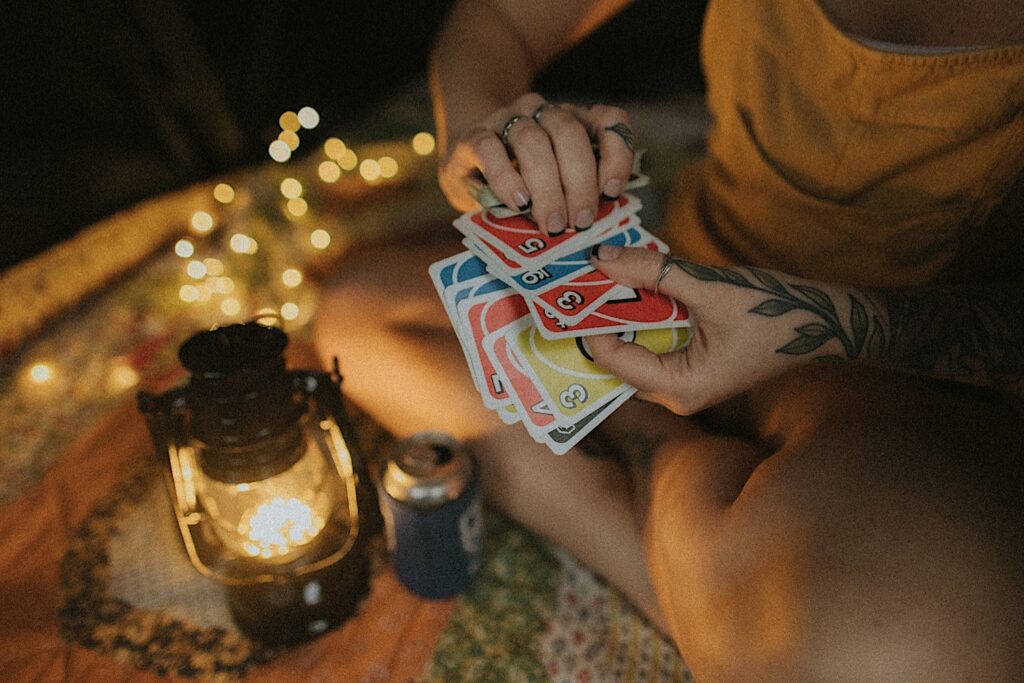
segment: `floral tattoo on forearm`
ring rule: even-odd
[[[674,258],[672,263],[699,281],[725,283],[764,293],[767,297],[748,311],[753,314],[768,317],[778,317],[797,310],[807,311],[815,317],[816,321],[794,328],[795,337],[775,352],[791,355],[805,355],[816,351],[832,339],[838,340],[844,355],[826,354],[815,356],[821,359],[853,359],[863,357],[879,358],[883,356],[891,338],[885,325],[877,313],[868,313],[870,306],[853,294],[849,294],[850,312],[847,320],[841,320],[832,297],[819,288],[804,284],[784,283],[769,272],[753,267],[737,269],[708,266]]]
[[[1001,287],[965,287],[919,291],[898,291],[881,293],[893,325],[893,339],[888,350],[889,359],[912,369],[962,380],[999,386],[1024,396],[1024,287],[1016,285]]]
[[[956,290],[876,291],[851,288],[845,291],[848,305],[842,315],[832,295],[812,285],[783,281],[769,272],[754,267],[730,268],[707,266],[676,258],[671,262],[697,281],[724,283],[763,293],[766,297],[747,312],[764,317],[779,317],[794,311],[808,311],[815,320],[794,328],[795,336],[775,352],[794,356],[818,353],[813,357],[822,360],[846,360],[863,359],[890,363],[907,369],[964,381],[996,385],[1024,395],[1024,288],[961,288]],[[820,348],[835,339],[843,353],[819,353]]]

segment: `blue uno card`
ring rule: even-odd
[[[459,258],[442,268],[439,275],[442,285],[446,288],[452,285],[468,281],[487,274],[486,265],[482,259],[468,252],[464,252],[456,255]]]
[[[572,277],[576,274],[594,269],[590,261],[591,246],[560,258],[538,269],[517,274],[512,276],[513,285],[523,293],[531,294],[543,291],[560,281]],[[645,237],[650,237],[649,233],[639,226],[633,226],[627,230],[617,234],[601,243],[619,246],[630,246],[638,243]]]

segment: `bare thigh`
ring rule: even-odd
[[[816,366],[778,379],[698,422],[647,404],[626,404],[605,426],[607,441],[625,452],[635,477],[632,483],[616,462],[588,459],[575,450],[560,458],[537,446],[519,426],[507,427],[481,405],[449,323],[425,272],[428,264],[461,249],[453,242],[371,248],[341,266],[342,277],[326,294],[316,336],[323,355],[339,354],[347,394],[397,435],[439,427],[473,443],[483,463],[485,495],[506,513],[564,546],[620,588],[657,623],[669,629],[698,678],[710,680],[877,680],[1012,679],[1024,664],[1021,463],[1023,437],[1020,416],[985,394],[856,366]]]
[[[664,625],[646,569],[628,475],[612,460],[587,458],[577,448],[560,457],[534,442],[521,425],[504,425],[493,412],[485,409],[471,379],[463,353],[427,274],[428,264],[462,250],[457,242],[370,246],[341,265],[338,280],[327,288],[316,325],[317,348],[326,359],[337,354],[344,379],[343,392],[398,437],[424,430],[444,430],[469,444],[479,459],[484,497],[493,505],[535,531],[560,544],[623,591],[655,624]]]
[[[725,425],[739,443],[755,443],[765,456],[741,485],[694,507],[694,478],[713,478],[723,467],[685,443],[662,445],[653,459],[644,533],[649,562],[657,591],[679,643],[695,672],[716,680],[1015,680],[1024,662],[1024,494],[1022,474],[1024,434],[1019,413],[993,394],[860,366],[814,366],[777,379],[719,411],[712,424]]]

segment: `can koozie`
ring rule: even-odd
[[[405,586],[420,596],[428,598],[448,598],[465,591],[481,566],[483,551],[483,524],[478,469],[471,455],[449,437],[434,432],[415,436],[399,444],[384,470],[380,498],[389,548],[396,573]]]

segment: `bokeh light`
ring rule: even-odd
[[[130,389],[138,384],[140,377],[138,372],[123,358],[115,358],[111,365],[107,383],[108,389],[111,393],[116,393]]]
[[[186,268],[187,274],[194,279],[201,280],[207,275],[207,267],[200,261],[194,260],[189,262]]]
[[[237,233],[231,236],[229,243],[231,250],[240,254],[255,254],[258,250],[258,245],[256,241],[249,236],[242,233]]]
[[[355,169],[358,164],[358,158],[356,154],[352,149],[346,148],[337,160],[338,163],[341,168],[346,171],[351,171]]]
[[[182,258],[189,258],[195,253],[195,245],[189,240],[184,238],[177,241],[175,244],[174,250],[176,255]]]
[[[287,162],[290,159],[292,150],[284,141],[279,139],[270,143],[268,150],[270,157],[275,161],[281,163]]]
[[[434,136],[428,132],[420,132],[415,135],[412,140],[412,147],[417,154],[424,156],[431,154],[436,149],[436,142]]]
[[[280,187],[281,194],[288,199],[292,199],[300,197],[303,192],[303,187],[300,181],[294,178],[289,177],[282,180]]]
[[[279,125],[282,130],[294,132],[298,131],[301,125],[299,116],[294,111],[285,111],[279,118]]]
[[[287,201],[287,209],[290,214],[296,217],[304,216],[308,210],[308,204],[303,198],[294,198]]]
[[[377,180],[381,177],[381,168],[380,164],[377,160],[369,159],[364,159],[359,165],[359,174],[368,182],[373,182]]]
[[[314,248],[324,250],[331,244],[331,236],[325,229],[315,229],[310,236],[310,242]]]
[[[340,179],[342,172],[340,168],[336,162],[332,160],[327,160],[320,163],[318,167],[318,175],[324,182],[333,183]]]
[[[219,276],[223,274],[224,270],[224,266],[223,262],[216,258],[203,258],[203,264],[207,270],[207,274],[211,276]]]
[[[200,293],[199,288],[191,284],[181,285],[179,292],[179,297],[183,302],[190,303],[197,301],[199,299]]]
[[[231,203],[235,197],[235,192],[231,185],[224,183],[220,183],[215,186],[213,193],[215,199],[219,202],[225,204]]]
[[[295,132],[286,130],[279,133],[278,137],[278,141],[285,143],[288,147],[289,151],[293,152],[298,149],[300,142],[299,136]]]
[[[263,325],[277,327],[280,321],[280,317],[278,313],[274,308],[268,307],[263,307],[257,312],[255,320],[258,323]]]
[[[397,161],[393,158],[389,156],[380,157],[379,164],[381,177],[385,178],[385,179],[394,177],[397,173],[399,169]]]
[[[281,280],[286,286],[292,288],[299,286],[303,280],[303,275],[297,268],[289,268],[282,272]]]
[[[214,220],[211,214],[205,211],[197,211],[192,215],[190,223],[193,230],[198,233],[203,234],[209,233],[214,228]]]
[[[235,284],[233,279],[229,277],[224,276],[220,277],[210,278],[207,282],[216,293],[223,294],[231,294],[235,289]]]
[[[286,302],[281,306],[280,313],[281,317],[287,320],[295,320],[298,316],[300,311],[298,305],[292,302]]]
[[[27,378],[34,384],[41,385],[46,384],[52,381],[55,375],[55,370],[52,364],[45,362],[36,362],[29,367],[27,371]]]
[[[346,149],[345,143],[337,137],[330,137],[324,143],[324,151],[326,156],[331,159],[338,160],[344,153]]]
[[[237,316],[241,310],[241,304],[239,300],[233,297],[227,297],[220,303],[220,308],[223,313],[228,316]]]
[[[303,128],[310,129],[314,128],[320,123],[320,117],[318,112],[313,107],[305,106],[299,110],[297,117]]]

